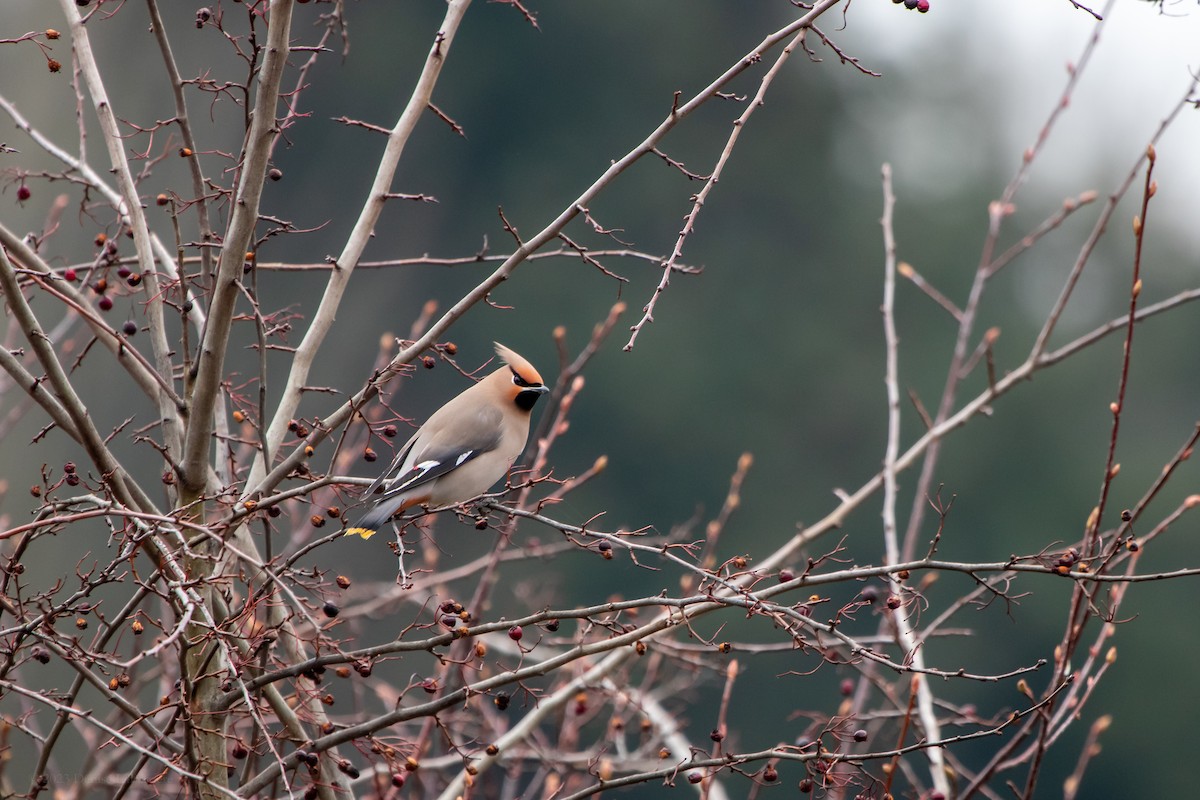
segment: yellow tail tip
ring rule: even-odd
[[[358,535],[365,540],[371,538],[377,531],[373,529],[360,527],[354,527],[346,529],[344,536]]]

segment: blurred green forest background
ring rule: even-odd
[[[452,329],[462,364],[481,364],[496,339],[527,355],[552,381],[557,360],[551,332],[562,324],[576,349],[618,298],[631,307],[592,366],[553,466],[560,477],[579,474],[604,453],[610,467],[553,512],[571,523],[603,513],[606,529],[699,525],[719,509],[740,453],[756,458],[722,545],[723,556],[767,550],[835,506],[834,489],[854,490],[880,469],[885,432],[880,166],[894,165],[898,255],[961,305],[980,256],[988,211],[1034,141],[1096,22],[1065,0],[933,0],[930,14],[917,14],[885,0],[856,0],[821,28],[842,50],[882,77],[868,77],[810,38],[819,61],[795,55],[745,130],[684,251],[683,261],[705,271],[676,277],[631,352],[621,352],[627,333],[660,276],[653,263],[612,260],[625,285],[572,258],[529,262],[494,294],[502,308],[477,308]],[[497,208],[524,234],[540,229],[666,116],[676,90],[689,97],[797,12],[785,1],[531,2],[540,31],[508,5],[473,4],[433,99],[466,136],[427,114],[405,154],[394,191],[433,194],[438,203],[392,203],[364,259],[510,252]],[[954,502],[941,547],[947,559],[999,560],[1077,538],[1098,496],[1122,347],[1115,336],[1015,391],[948,439],[935,481]],[[374,173],[384,138],[335,120],[343,116],[390,128],[407,97],[445,8],[438,0],[347,3],[348,53],[321,59],[299,101],[306,115],[273,159],[284,178],[267,186],[263,211],[312,232],[275,238],[259,252],[259,261],[318,263],[339,252]],[[1126,173],[1200,64],[1200,9],[1118,0],[1105,26],[1099,48],[1006,224],[1005,247],[1083,190],[1107,195]],[[1075,732],[1080,743],[1091,717],[1114,714],[1105,753],[1089,770],[1083,797],[1186,796],[1196,784],[1188,753],[1198,740],[1188,710],[1200,700],[1188,665],[1200,658],[1200,632],[1178,615],[1200,596],[1196,581],[1136,586],[1117,639],[1121,654]],[[1111,514],[1134,503],[1198,421],[1200,314],[1186,306],[1138,328]],[[493,268],[480,265],[358,269],[311,383],[351,392],[369,377],[382,333],[404,336],[429,298],[445,309]],[[1161,143],[1144,267],[1146,304],[1195,286],[1200,275],[1200,117],[1189,109]],[[999,275],[982,308],[978,332],[998,325],[997,370],[1022,361],[1099,210],[1096,203]],[[1022,604],[977,613],[978,635],[930,647],[930,664],[1000,672],[1048,656],[1061,635],[1062,613],[1038,609],[1067,595],[1067,586],[1041,580]],[[649,158],[621,177],[589,210],[600,223],[640,250],[668,254],[699,183]],[[805,680],[773,676],[801,666],[781,657],[748,661],[731,722],[753,747],[795,738],[786,708],[834,708],[840,675],[828,666]],[[665,576],[619,559],[602,565],[583,553],[567,554],[496,596],[515,613],[550,602],[588,602],[658,592]],[[119,116],[144,125],[173,115],[151,36],[96,16],[90,26]],[[1129,197],[1097,252],[1054,340],[1057,345],[1127,311],[1135,197]],[[898,286],[901,385],[935,408],[953,343],[953,320],[911,284]],[[0,91],[45,132],[72,146],[76,103],[68,70],[52,76],[34,46],[0,46]],[[74,456],[63,436],[28,445],[39,426],[32,419],[1,445],[4,525],[23,522],[39,468]],[[696,173],[709,174],[742,104],[710,104],[665,140],[664,151]],[[0,212],[18,231],[39,229],[53,195],[72,189],[30,178],[31,200],[17,203],[15,156],[1,156]],[[243,80],[218,32],[206,27],[173,41],[184,73]],[[393,407],[419,421],[465,382],[446,368],[396,382]],[[323,272],[262,272],[259,287],[271,303],[311,315],[326,280]],[[1142,561],[1143,572],[1198,564],[1195,519],[1186,517]],[[883,550],[877,500],[850,517],[843,531],[851,559],[878,562]],[[0,18],[4,37],[63,24],[56,8],[43,0],[6,0]],[[203,135],[237,151],[242,121],[229,102],[207,111],[199,95],[189,98]],[[340,547],[337,571],[378,578],[395,567],[372,543]],[[488,546],[471,527],[438,521],[443,564],[470,557]],[[1013,685],[946,688],[947,697],[988,708],[1021,703]],[[1078,742],[1057,748],[1038,796],[1055,797],[1078,752]],[[166,159],[143,184],[143,196],[190,186],[177,160]],[[0,140],[19,149],[23,169],[58,169],[7,122]],[[128,398],[98,391],[92,409],[104,429],[125,418]],[[1198,489],[1195,463],[1157,501],[1167,510]],[[933,607],[967,589],[967,582],[946,577],[929,591]],[[184,28],[202,3],[172,2],[162,9]],[[579,220],[568,234],[591,247],[613,246]],[[330,6],[312,2],[297,8],[298,33]],[[329,411],[341,398],[310,394],[305,417]],[[924,430],[906,403],[903,445]],[[753,95],[759,72],[738,79],[734,91]],[[985,384],[978,369],[960,395],[968,399]],[[65,228],[85,254],[93,233]],[[687,721],[706,731],[712,723],[699,709]],[[63,558],[79,557],[79,544],[63,541]],[[217,156],[202,156],[209,171],[225,167]],[[550,534],[525,526],[520,537]],[[227,1],[214,10],[243,13]]]

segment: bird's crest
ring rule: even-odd
[[[528,360],[501,344],[494,342],[496,355],[519,377],[526,383],[532,386],[538,386],[543,385],[544,381],[538,372]]]

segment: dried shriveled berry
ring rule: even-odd
[[[339,506],[329,506],[326,510],[326,515],[332,519],[338,519],[341,515],[341,510]]]
[[[436,361],[433,357],[429,356],[424,356],[421,360],[423,366],[427,369],[433,369],[436,365]]]
[[[326,519],[323,515],[319,514],[314,514],[310,516],[310,522],[313,527],[323,527],[326,523]]]
[[[136,635],[141,635],[144,631],[145,628],[143,623],[139,620],[133,620],[131,624],[131,628],[132,632]]]
[[[44,34],[48,40],[55,40],[59,39],[61,34],[57,29],[49,28],[44,31]]]
[[[368,462],[373,462],[377,460],[378,456],[376,452],[370,447],[366,447],[363,452],[363,459]]]
[[[32,485],[30,491],[31,495],[36,498],[41,496],[42,492],[42,487],[38,485]]]
[[[47,66],[48,70],[52,73],[57,73],[61,71],[62,65],[57,59],[51,58],[47,60]]]
[[[389,424],[384,426],[381,430],[382,435],[388,438],[394,438],[398,435],[398,430],[396,426],[392,424]]]
[[[889,596],[886,603],[888,608],[892,610],[895,610],[901,607],[902,603],[902,599],[897,595],[894,594]]]
[[[343,575],[338,575],[336,578],[336,583],[339,588],[344,589],[351,587],[351,580],[347,577]]]
[[[65,481],[68,486],[75,487],[79,485],[81,481],[77,473],[71,473],[65,476]]]
[[[40,647],[34,647],[31,652],[31,657],[35,660],[44,665],[50,661],[50,655],[48,651]]]
[[[507,709],[510,703],[511,699],[509,695],[505,693],[497,693],[493,698],[494,705],[500,710],[503,711]]]
[[[764,782],[772,783],[778,780],[778,773],[776,769],[773,765],[767,765],[762,772],[762,778]]]
[[[789,569],[781,569],[778,574],[778,579],[780,583],[788,582],[794,579],[795,575],[793,571]]]
[[[71,461],[66,461],[63,466],[63,472],[67,474],[71,474],[77,472],[77,465]]]
[[[164,193],[159,193],[156,197],[155,201],[157,205],[162,206],[166,205],[171,201],[168,195]]]

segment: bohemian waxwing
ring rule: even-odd
[[[357,534],[367,540],[396,514],[419,504],[434,508],[462,503],[482,494],[506,474],[524,448],[528,437],[531,411],[539,397],[548,391],[536,369],[521,356],[496,342],[495,351],[506,366],[488,375],[438,409],[397,453],[389,469],[366,490],[362,497],[373,500],[373,505],[345,534]]]

